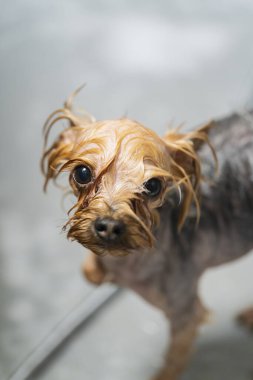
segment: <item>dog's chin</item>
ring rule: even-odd
[[[134,251],[133,249],[129,249],[123,246],[111,247],[106,245],[98,244],[88,244],[87,242],[85,243],[79,241],[79,242],[83,247],[87,248],[91,251],[98,256],[103,257],[105,256],[122,257],[132,254]]]
[[[101,257],[105,256],[122,257],[127,256],[132,253],[133,253],[133,250],[128,249],[121,247],[123,248],[111,249],[113,248],[103,247],[93,247],[92,252],[97,255]]]

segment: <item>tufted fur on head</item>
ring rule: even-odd
[[[76,115],[72,110],[72,101],[74,93],[64,105],[64,107],[53,112],[46,121],[44,128],[44,150],[41,164],[45,179],[44,190],[50,180],[56,180],[60,173],[69,171],[69,181],[77,201],[69,213],[70,217],[65,226],[68,230],[68,237],[78,241],[96,253],[101,255],[109,253],[113,255],[124,255],[130,253],[135,249],[147,248],[155,244],[154,232],[159,223],[159,209],[176,190],[180,199],[180,216],[177,227],[181,228],[188,214],[191,204],[195,203],[198,219],[199,213],[198,187],[202,179],[201,172],[201,164],[198,154],[199,147],[205,143],[209,145],[215,158],[215,153],[208,139],[208,131],[213,125],[209,124],[192,132],[183,134],[176,130],[171,130],[162,139],[154,132],[135,121],[124,118],[116,120],[95,121],[93,117],[88,114]],[[125,233],[117,244],[111,245],[101,242],[94,231],[94,222],[101,216],[123,221],[126,228]],[[75,179],[75,169],[82,165],[88,167],[91,173],[91,178],[90,182],[81,187]],[[59,120],[65,120],[69,123],[48,149],[47,147],[50,130]],[[161,191],[154,197],[149,197],[144,185],[152,178],[160,179]]]

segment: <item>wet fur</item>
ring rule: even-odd
[[[192,342],[197,332],[199,324],[205,320],[206,312],[198,297],[198,280],[206,269],[235,259],[249,252],[253,247],[253,132],[252,113],[244,116],[234,115],[188,134],[183,134],[173,131],[161,139],[153,132],[145,128],[138,123],[125,119],[114,121],[96,122],[91,118],[83,122],[72,113],[69,105],[56,114],[68,119],[69,125],[49,149],[45,151],[42,161],[47,184],[48,180],[56,178],[61,171],[66,170],[71,171],[79,162],[86,162],[97,171],[92,185],[84,191],[77,188],[70,174],[70,182],[77,199],[72,215],[67,223],[68,235],[93,251],[84,267],[84,272],[89,280],[95,283],[110,281],[134,290],[150,302],[163,310],[170,320],[171,326],[171,344],[167,354],[165,366],[155,378],[157,380],[175,380],[183,370],[190,356]],[[90,227],[96,217],[100,214],[123,218],[128,226],[128,235],[121,245],[112,250],[100,244]],[[149,178],[156,176],[163,179],[163,192],[159,198],[151,202],[144,197],[142,184]],[[46,139],[49,130],[56,120],[50,118],[46,127]],[[215,150],[218,159],[219,173],[215,174]],[[178,188],[182,194],[182,201],[179,205]]]

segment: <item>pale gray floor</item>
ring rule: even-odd
[[[113,118],[127,114],[162,134],[171,121],[176,125],[183,122],[190,126],[244,107],[253,103],[253,2],[249,0],[204,1],[198,0],[144,1],[74,0],[50,1],[1,1],[0,67],[1,71],[0,102],[1,132],[0,166],[1,174],[0,201],[0,264],[0,380],[7,380],[12,372],[64,314],[94,289],[82,280],[79,269],[84,253],[82,248],[66,240],[60,229],[65,220],[65,212],[60,205],[60,192],[50,187],[47,197],[42,192],[42,180],[38,165],[42,146],[41,127],[48,114],[60,105],[70,92],[85,81],[88,85],[76,101],[99,118]],[[161,363],[161,355],[166,343],[166,324],[162,316],[131,293],[124,293],[96,317],[85,329],[81,330],[35,379],[60,380],[70,379],[83,380],[145,380]],[[198,341],[196,354],[184,379],[219,380],[251,380],[253,371],[253,337],[235,326],[232,317],[242,307],[253,302],[252,281],[253,258],[249,257],[237,264],[211,272],[203,281],[203,291],[207,304],[216,311],[217,317],[212,324],[204,329]]]

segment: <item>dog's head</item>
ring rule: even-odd
[[[179,228],[183,224],[193,200],[198,208],[197,189],[201,175],[201,169],[197,151],[198,147],[204,142],[208,142],[206,131],[207,127],[188,134],[181,134],[171,131],[164,138],[160,138],[156,133],[137,122],[125,118],[117,120],[96,121],[89,117],[77,117],[71,110],[71,104],[67,102],[63,108],[54,112],[47,121],[45,127],[45,149],[42,160],[42,166],[45,177],[45,189],[50,178],[54,180],[64,171],[69,172],[69,182],[73,192],[77,199],[75,206],[71,210],[70,217],[65,226],[68,230],[68,237],[77,241],[97,254],[125,255],[136,249],[147,248],[154,244],[154,231],[159,223],[159,214],[158,210],[176,190],[181,201],[180,209]],[[51,128],[59,119],[66,119],[69,124],[50,147],[46,149],[48,135]]]

